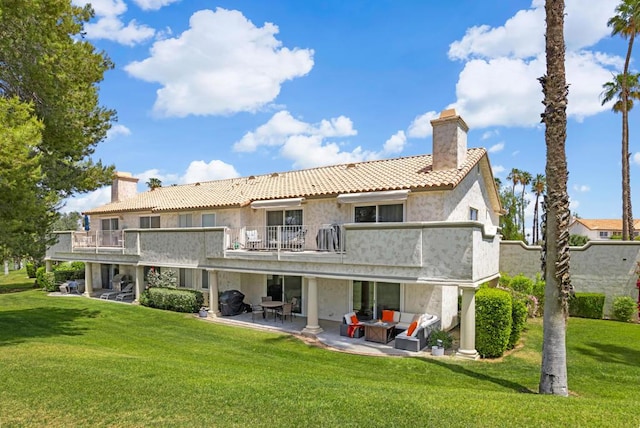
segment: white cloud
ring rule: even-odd
[[[570,197],[570,201],[569,208],[572,213],[575,213],[578,208],[579,208],[580,204],[580,202],[571,198]]]
[[[131,135],[131,133],[130,129],[123,125],[119,124],[116,124],[111,127],[107,133],[107,139],[113,139],[119,136],[127,136]]]
[[[79,212],[81,213],[85,211],[110,202],[111,194],[111,186],[107,186],[94,191],[84,194],[71,197],[66,199],[64,207],[60,211],[64,213],[73,212]]]
[[[472,128],[496,126],[512,126],[527,127],[540,126],[540,114],[543,110],[541,87],[537,79],[545,73],[544,38],[544,2],[535,0],[531,9],[519,11],[501,27],[480,26],[469,28],[464,36],[450,45],[449,58],[465,62],[456,87],[457,101],[452,105]],[[566,61],[567,81],[570,85],[567,115],[578,121],[608,109],[608,106],[601,106],[599,97],[602,90],[602,84],[611,78],[612,70],[620,67],[621,58],[586,49],[611,33],[605,22],[613,13],[618,0],[606,0],[595,2],[592,10],[576,0],[568,0],[567,4],[566,33],[567,46]]]
[[[101,39],[110,40],[124,45],[133,46],[150,39],[155,35],[155,30],[143,24],[139,24],[135,19],[129,21],[126,26],[120,16],[127,11],[127,7],[123,0],[93,0],[90,2],[94,10],[97,20],[86,24],[84,28],[89,39]],[[81,6],[89,2],[85,0],[73,0],[73,4]]]
[[[287,48],[274,36],[278,33],[278,26],[268,22],[258,28],[240,12],[217,8],[216,11],[202,10],[193,14],[190,19],[190,28],[177,37],[155,42],[147,59],[130,63],[124,68],[130,75],[149,82],[157,82],[161,84],[154,107],[154,113],[163,116],[184,117],[188,115],[224,115],[244,111],[255,112],[276,99],[284,82],[307,74],[313,66],[313,51],[309,49]]]
[[[573,188],[574,191],[582,193],[591,191],[590,190],[590,187],[586,185],[574,185]]]
[[[499,152],[503,150],[505,145],[504,142],[500,142],[500,143],[495,144],[488,149],[489,153],[494,153]]]
[[[181,0],[134,0],[132,1],[139,6],[143,10],[157,10],[163,7]]]
[[[312,124],[293,118],[288,111],[281,111],[274,114],[270,120],[253,131],[248,132],[238,141],[233,146],[234,150],[240,152],[253,152],[261,148],[279,148],[280,155],[293,161],[293,168],[305,168],[344,163],[357,162],[376,159],[401,152],[406,144],[406,136],[403,130],[399,131],[387,140],[380,151],[364,150],[359,146],[349,151],[343,150],[344,142],[326,141],[330,138],[356,136],[357,132],[353,127],[353,123],[349,118],[342,116]]]
[[[640,165],[640,152],[637,152],[633,154],[632,159],[632,163],[637,164],[635,165]]]
[[[499,134],[500,134],[498,130],[493,130],[491,131],[487,131],[482,134],[481,139],[483,141],[491,138],[495,136],[499,136]]]
[[[501,165],[496,165],[492,167],[492,171],[494,176],[497,176],[501,174],[505,171],[505,167]]]
[[[383,149],[383,153],[386,155],[390,155],[394,154],[401,153],[406,143],[407,139],[404,131],[400,130],[395,134],[388,139],[384,144]]]
[[[180,183],[192,183],[216,180],[239,177],[240,175],[233,166],[222,161],[218,160],[213,160],[208,163],[201,160],[196,161],[192,161],[188,167],[186,172],[180,179]]]
[[[407,135],[412,138],[425,138],[431,135],[432,131],[431,120],[437,119],[439,117],[439,113],[434,111],[429,111],[415,118],[408,128]]]

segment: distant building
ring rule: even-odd
[[[589,219],[575,218],[572,222],[569,227],[570,234],[587,236],[591,240],[606,240],[618,238],[618,239],[622,237],[622,219]],[[634,236],[637,237],[640,229],[640,220],[634,220]]]

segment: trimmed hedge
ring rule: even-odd
[[[50,272],[46,272],[46,269],[43,265],[36,270],[36,283],[46,291],[51,292],[58,291],[58,287],[56,285],[54,273]]]
[[[596,319],[603,319],[605,295],[601,293],[576,293],[569,301],[569,316]]]
[[[85,275],[85,266],[83,262],[65,262],[58,265],[53,268],[56,283],[59,283],[71,280],[80,279],[84,279]]]
[[[507,348],[511,334],[512,326],[512,299],[510,294],[506,291],[494,288],[480,288],[476,294],[476,349],[482,357],[492,358],[501,356]]]
[[[510,279],[508,287],[517,292],[526,294],[527,295],[532,295],[534,287],[534,283],[531,279],[527,277],[522,274],[518,274]]]
[[[526,326],[526,322],[528,314],[528,310],[527,305],[525,301],[514,297],[512,301],[512,322],[511,333],[509,338],[509,342],[507,348],[512,349],[516,346],[520,339],[522,332]]]
[[[29,278],[36,278],[36,268],[37,270],[35,263],[31,262],[27,262],[25,265],[27,274]]]
[[[613,304],[612,314],[614,319],[619,321],[628,322],[632,319],[634,312],[638,309],[635,301],[631,297],[627,296],[619,296],[614,299]]]
[[[140,304],[148,307],[185,313],[193,313],[198,312],[203,305],[204,299],[202,292],[196,290],[159,287],[150,287],[142,293],[140,300]]]

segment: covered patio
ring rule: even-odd
[[[373,356],[407,356],[420,357],[431,356],[431,350],[428,346],[418,352],[413,352],[394,348],[394,339],[386,344],[367,341],[363,337],[359,338],[344,337],[340,335],[340,322],[319,319],[319,324],[323,331],[315,335],[309,335],[302,332],[307,324],[307,318],[303,316],[296,316],[291,319],[275,319],[269,312],[264,319],[261,314],[253,317],[251,312],[236,315],[199,318],[204,321],[235,326],[289,334],[316,341],[318,345],[338,351]],[[458,330],[454,329],[451,333],[454,338],[454,349],[458,347]],[[448,350],[446,355],[453,355],[454,351]]]

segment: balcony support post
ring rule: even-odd
[[[208,270],[209,280],[209,312],[210,316],[215,317],[221,316],[219,309],[219,301],[218,297],[219,293],[218,280],[217,270]]]

